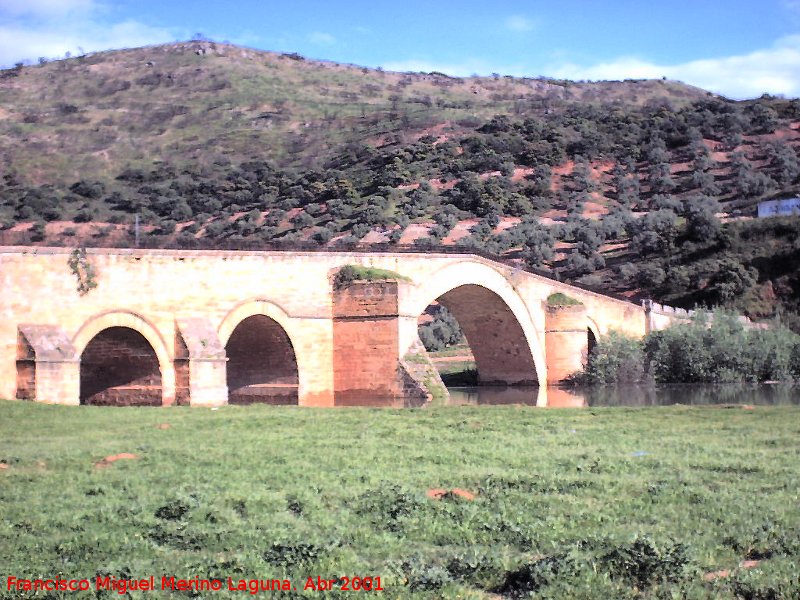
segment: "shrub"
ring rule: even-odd
[[[438,351],[450,346],[460,343],[464,338],[463,333],[456,319],[444,305],[438,305],[433,315],[433,319],[428,323],[423,324],[418,329],[420,338],[427,351]]]
[[[359,280],[369,281],[392,280],[400,280],[409,281],[408,278],[390,270],[348,264],[339,269],[334,278],[333,284],[335,289],[341,289],[345,288],[354,281]]]
[[[607,571],[612,578],[626,580],[641,590],[659,581],[678,581],[683,577],[689,565],[689,561],[685,545],[679,544],[666,545],[662,547],[657,546],[652,540],[646,537],[636,539],[629,543],[612,546],[609,550],[599,557],[599,567]]]
[[[637,383],[644,379],[644,355],[642,342],[615,331],[611,331],[607,336],[600,339],[589,357],[586,373],[588,383],[601,384]]]
[[[577,570],[577,564],[566,554],[559,555],[547,556],[522,565],[516,569],[507,573],[503,582],[495,591],[506,596],[517,598],[526,597],[546,586],[559,577],[572,574]]]
[[[547,299],[548,306],[562,306],[581,305],[582,303],[575,299],[564,294],[560,292],[551,294]]]
[[[656,381],[667,383],[712,383],[746,381],[789,380],[800,376],[796,362],[800,352],[800,336],[781,326],[775,325],[766,330],[746,329],[735,315],[721,311],[716,311],[710,315],[702,313],[690,323],[677,325],[649,334],[645,340],[645,360],[649,371]]]

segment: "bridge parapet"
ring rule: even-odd
[[[651,300],[643,300],[642,305],[644,309],[647,326],[647,332],[662,330],[671,325],[677,323],[687,323],[698,316],[700,311],[681,308],[658,303]],[[737,320],[747,328],[756,328],[761,326],[753,322],[750,318],[744,315],[738,315]],[[709,312],[705,314],[709,322],[713,321],[714,317],[713,313]]]

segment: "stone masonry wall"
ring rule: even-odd
[[[496,294],[508,308],[507,317],[520,323],[542,381],[545,370],[543,302],[551,292],[562,291],[583,302],[600,335],[616,328],[633,335],[644,335],[645,323],[642,307],[586,291],[473,256],[425,254],[305,253],[110,249],[87,250],[87,258],[96,273],[97,287],[82,295],[76,290],[78,282],[68,266],[70,248],[7,248],[0,249],[0,398],[9,399],[17,396],[17,334],[22,324],[57,327],[74,346],[76,356],[80,356],[94,335],[111,326],[127,326],[143,333],[158,358],[165,405],[185,396],[185,380],[176,351],[176,321],[202,317],[218,334],[223,347],[237,325],[247,317],[261,313],[275,320],[289,336],[296,357],[298,373],[297,391],[300,405],[333,406],[335,370],[342,376],[351,361],[333,360],[340,346],[334,343],[334,328],[340,341],[387,349],[395,362],[416,340],[416,318],[430,302],[463,284],[481,286]],[[346,263],[392,270],[407,278],[397,289],[396,308],[382,314],[362,314],[361,324],[334,317],[333,275]],[[41,382],[48,385],[48,402],[78,404],[78,367],[67,362],[42,374]],[[224,355],[206,367],[192,366],[210,386],[204,405],[225,403]],[[361,379],[354,384],[374,391],[395,394],[397,384]],[[369,369],[389,376],[388,362],[377,360]],[[390,323],[394,314],[403,324],[398,335]],[[476,322],[480,322],[480,307],[475,307]],[[502,335],[485,327],[487,335]]]
[[[368,282],[355,281],[345,288],[333,291],[334,341],[334,385],[336,405],[392,405],[403,397],[403,384],[399,375],[399,345],[397,295],[398,285],[396,281]]]

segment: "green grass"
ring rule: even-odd
[[[471,354],[471,350],[468,344],[464,343],[460,343],[456,345],[447,347],[441,350],[435,351],[429,351],[428,354],[431,358],[455,356],[459,356],[469,354]]]
[[[547,598],[720,597],[779,598],[797,592],[800,549],[799,461],[800,410],[793,408],[723,409],[683,408],[562,410],[504,407],[423,410],[319,409],[264,407],[133,409],[57,407],[7,401],[0,404],[0,460],[10,466],[0,472],[0,577],[94,577],[100,573],[133,578],[150,576],[259,578],[288,577],[300,591],[308,577],[380,576],[385,598],[490,598],[494,592],[517,598],[530,589]],[[474,501],[426,498],[426,489],[458,487],[477,493]],[[122,451],[141,457],[96,470],[94,462]],[[734,568],[731,577],[705,582],[704,572]],[[735,568],[745,558],[763,558],[760,568],[747,571]],[[20,597],[1,585],[0,597]],[[134,599],[166,595],[133,592]],[[313,591],[312,597],[345,597]],[[227,597],[221,592],[201,597]]]

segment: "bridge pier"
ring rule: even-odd
[[[52,325],[23,325],[18,328],[16,365],[17,369],[16,390],[16,398],[45,403],[75,405],[79,404],[80,372],[80,363],[74,347],[62,329]]]
[[[565,383],[571,375],[583,370],[588,352],[588,324],[586,307],[581,304],[561,306],[545,305],[545,354],[548,386],[555,386]]]
[[[354,281],[344,288],[333,290],[333,340],[334,404],[341,406],[405,406],[422,404],[427,398],[426,390],[417,383],[401,362],[401,328],[401,322],[398,309],[398,281]]]
[[[220,406],[228,403],[228,391],[226,373],[226,357],[225,350],[220,341],[217,332],[208,320],[201,318],[176,319],[175,363],[176,379],[176,400],[178,404],[189,404],[193,406]]]

